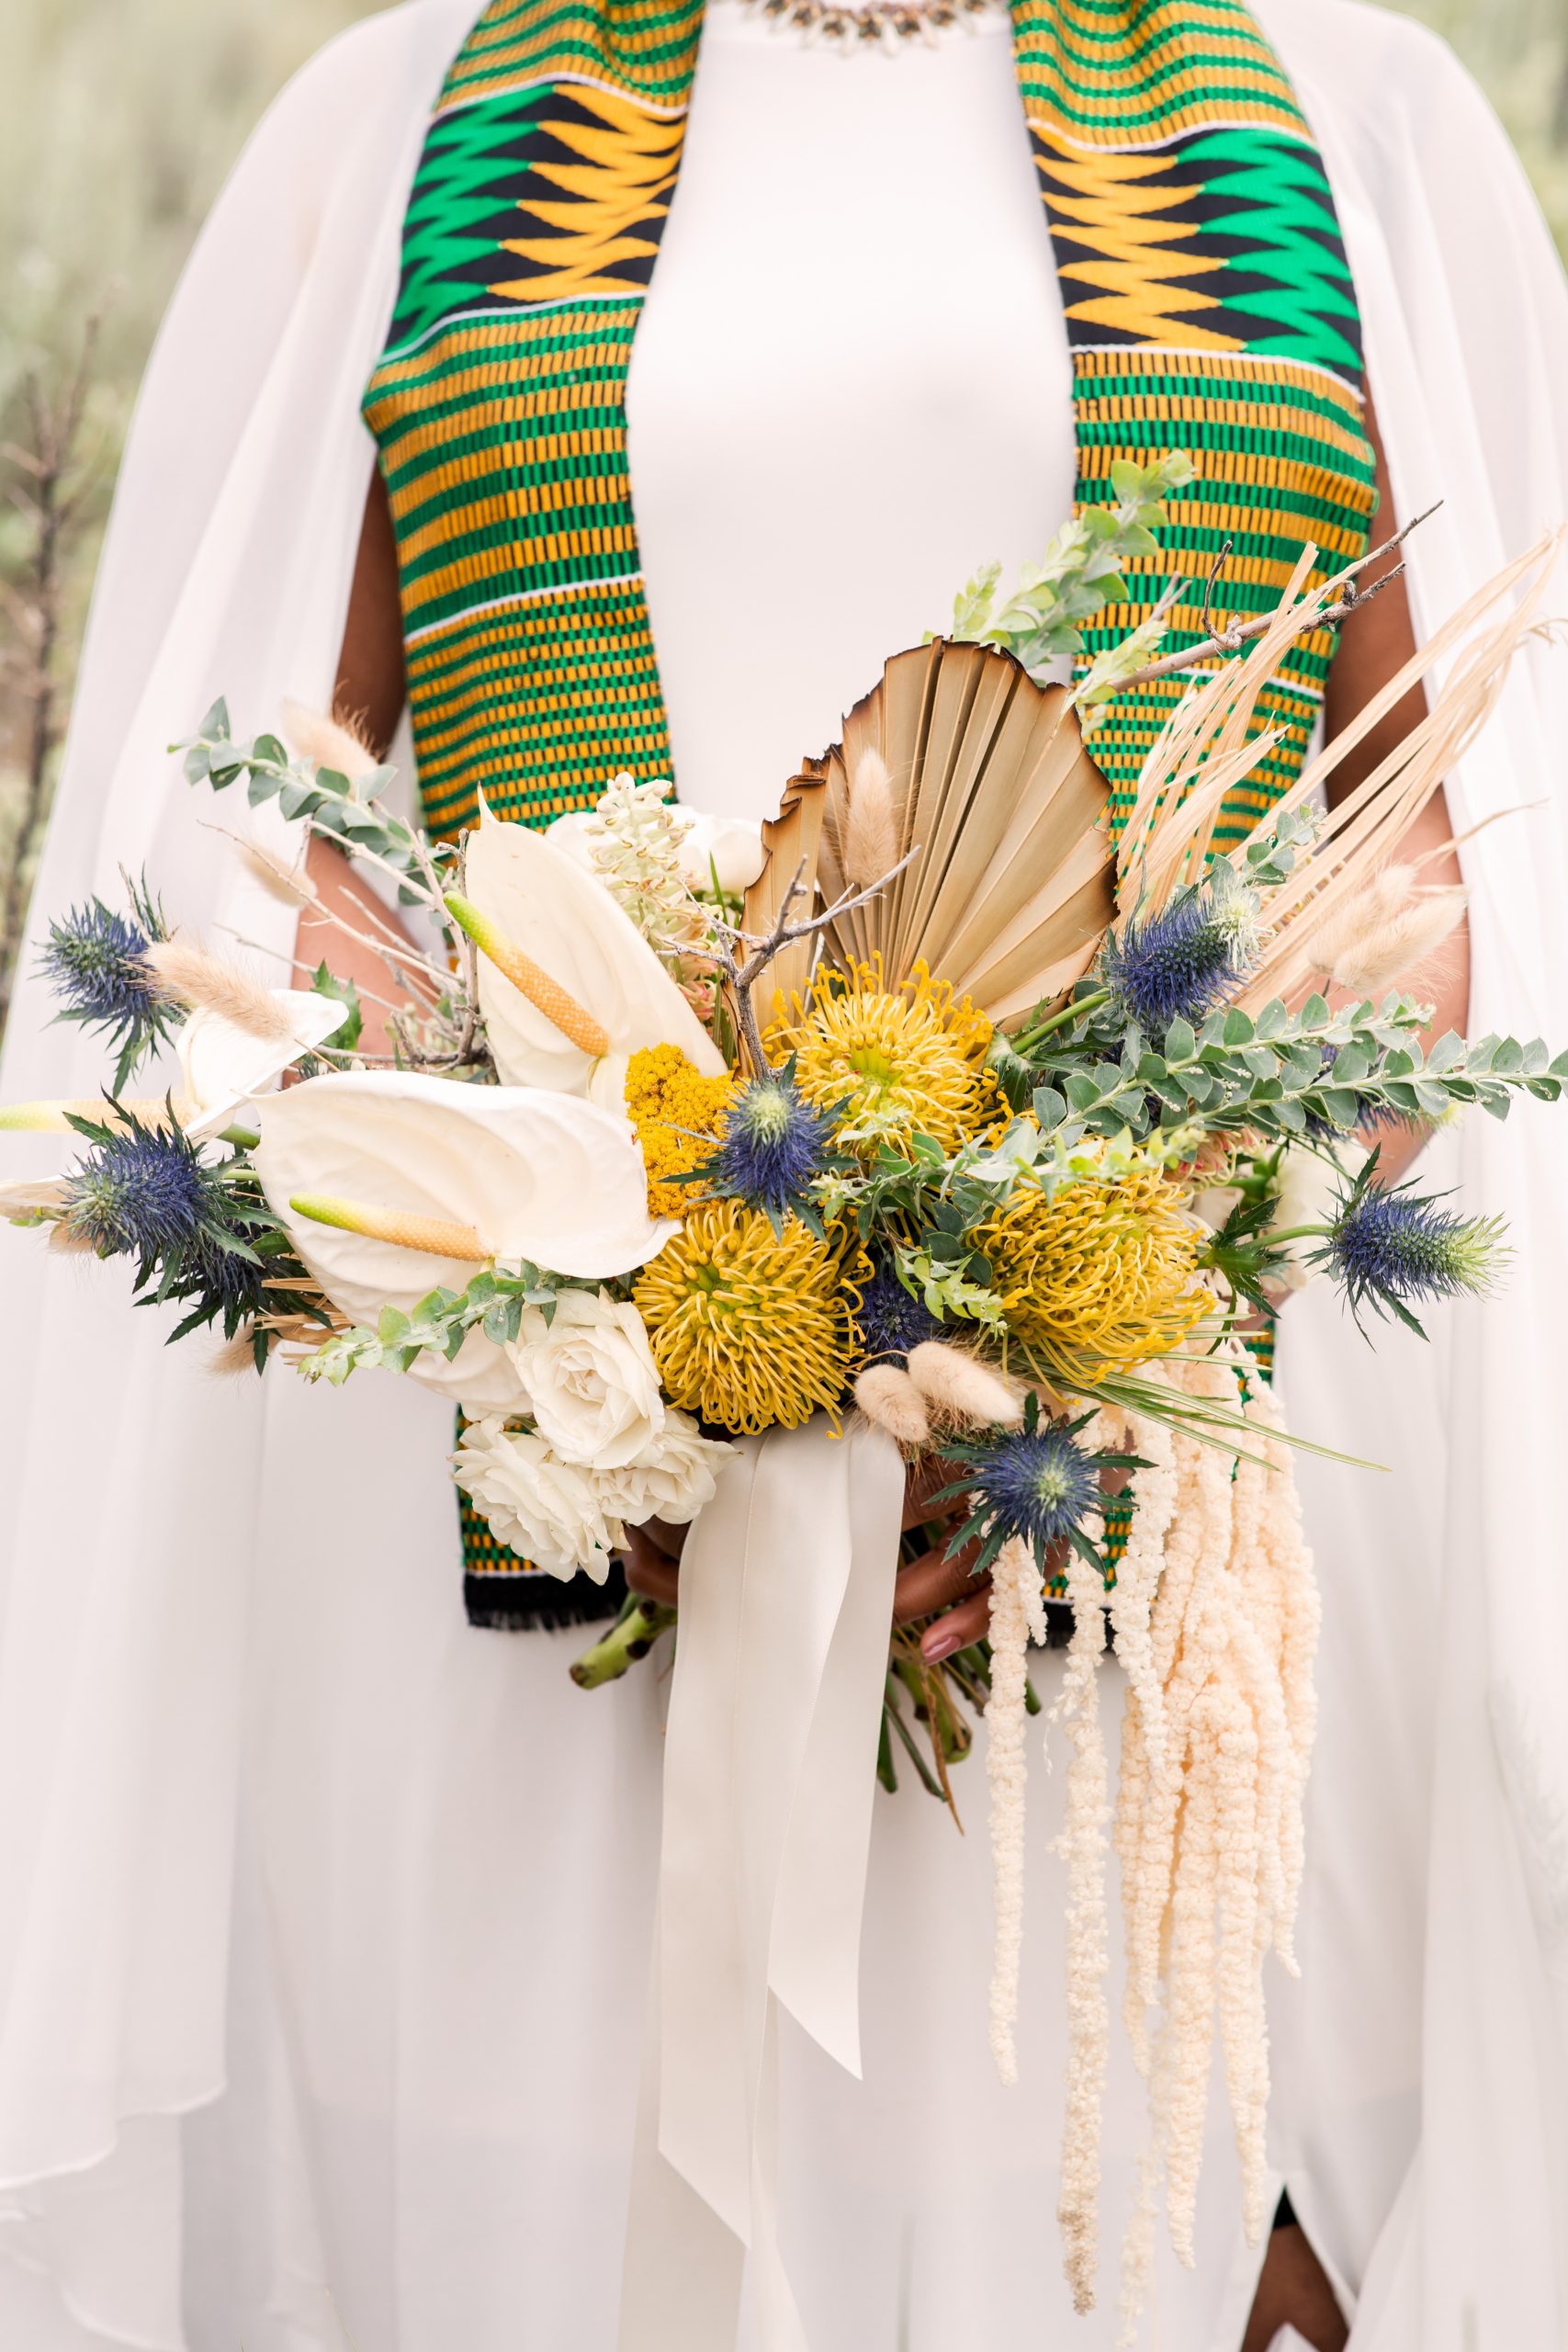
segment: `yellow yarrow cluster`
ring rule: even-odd
[[[1214,1306],[1214,1299],[1194,1279],[1204,1236],[1181,1211],[1182,1191],[1158,1171],[1147,1169],[1107,1183],[1087,1181],[1067,1185],[1050,1198],[1043,1189],[1023,1183],[981,1227],[976,1236],[1014,1335],[1068,1381],[1088,1384],[1173,1351]]]
[[[859,1291],[849,1246],[841,1237],[820,1239],[792,1216],[776,1234],[768,1216],[731,1198],[706,1202],[690,1210],[682,1227],[637,1277],[634,1294],[666,1392],[674,1406],[736,1432],[758,1432],[773,1426],[799,1427],[819,1409],[833,1411],[840,1400],[854,1351]]]
[[[703,1076],[676,1046],[664,1044],[632,1054],[625,1083],[625,1102],[642,1152],[649,1183],[649,1216],[684,1217],[702,1196],[700,1188],[671,1181],[701,1164],[721,1136],[736,1086],[731,1076]]]
[[[986,1067],[994,1025],[966,997],[955,998],[951,986],[932,979],[923,961],[897,989],[886,985],[880,958],[818,974],[808,1012],[796,997],[763,1040],[773,1060],[795,1057],[795,1083],[808,1102],[836,1112],[848,1132],[842,1138],[851,1148],[902,1148],[914,1132],[931,1136],[947,1152],[982,1130],[996,1106],[995,1085]]]

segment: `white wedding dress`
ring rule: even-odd
[[[567,1679],[583,1635],[474,1634],[464,1624],[444,1406],[413,1386],[369,1377],[310,1393],[275,1373],[256,1400],[164,1355],[115,1270],[46,1266],[31,1238],[0,1231],[14,1358],[6,1429],[15,1570],[0,1656],[0,2345],[18,2352],[611,2352],[659,1834],[659,1666],[580,1693]],[[684,797],[760,816],[886,658],[942,621],[954,588],[979,561],[1037,556],[1073,485],[1069,375],[1055,280],[1002,19],[896,57],[842,60],[773,35],[714,0],[683,165],[628,394],[632,475],[656,642]],[[1476,1712],[1480,1639],[1444,1631],[1461,1588],[1477,1625],[1515,1606],[1445,1464],[1481,1358],[1438,1329],[1369,1356],[1327,1301],[1292,1308],[1284,1351],[1301,1427],[1404,1474],[1309,1476],[1326,1615],[1322,1736],[1301,1989],[1273,1984],[1280,2171],[1377,2352],[1459,2352],[1465,2293],[1488,2315],[1483,2346],[1568,2345],[1552,2227],[1562,2188],[1551,1810],[1563,1783],[1522,1659],[1508,1663],[1545,1860],[1528,1883]],[[152,757],[227,684],[242,727],[332,677],[367,453],[350,404],[378,345],[404,187],[432,91],[468,11],[434,0],[366,27],[313,68],[261,135],[155,365],[110,546],[85,706],[39,899],[46,910],[148,856],[170,905],[269,935],[193,830],[210,812]],[[1054,2222],[1063,2104],[1061,1803],[1033,1746],[1020,2089],[995,2084],[986,2046],[990,1908],[977,1757],[956,1777],[965,1835],[912,1786],[878,1795],[863,1954],[861,2084],[786,2028],[782,2089],[782,2242],[814,2352],[986,2352],[1117,2340],[1115,2254],[1142,2137],[1144,2095],[1116,2048],[1107,2112],[1100,2310],[1077,2322],[1060,2277]],[[1264,12],[1301,81],[1340,190],[1403,504],[1436,472],[1461,509],[1417,590],[1431,621],[1510,551],[1564,480],[1550,400],[1568,353],[1541,243],[1490,121],[1441,52],[1347,0],[1323,0],[1315,36]],[[1490,348],[1432,405],[1435,344],[1397,297],[1404,255],[1450,268],[1410,126],[1447,115],[1484,155],[1516,337],[1514,435],[1531,480],[1489,481],[1472,420],[1489,396]],[[1240,2335],[1258,2252],[1236,2230],[1235,2177],[1217,2096],[1200,2214],[1198,2269],[1161,2257],[1144,2340],[1166,2352],[1227,2352]],[[1500,943],[1501,865],[1476,871],[1484,1019],[1568,1029],[1541,913]],[[1508,751],[1466,767],[1472,813],[1532,797],[1565,696],[1544,655],[1501,725]],[[89,1091],[82,1054],[21,1016],[6,1094]],[[1428,1820],[1461,1822],[1455,1847],[1485,1918],[1427,1865]],[[1363,52],[1381,42],[1420,85],[1374,138],[1386,70]],[[210,341],[209,439],[180,428]],[[1532,837],[1543,896],[1562,870],[1553,820]],[[220,341],[212,329],[239,255],[257,254]],[[1476,2054],[1445,2040],[1495,1985]],[[1528,1216],[1545,1146],[1500,1188]],[[1568,1295],[1537,1224],[1531,1279]],[[179,528],[158,533],[160,496],[180,476]],[[1438,1739],[1434,1689],[1470,1747]]]

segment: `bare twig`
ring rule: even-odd
[[[1217,560],[1212,570],[1205,586],[1201,622],[1201,628],[1209,630],[1213,594],[1234,549],[1234,537],[1226,537]],[[1223,636],[1227,632],[1223,625],[1217,634]]]
[[[1359,575],[1369,567],[1396,548],[1439,509],[1440,500],[1416,518],[1393,537],[1370,551],[1340,575],[1345,586],[1338,600],[1303,624],[1303,629],[1335,626],[1367,605],[1390,584],[1405,574],[1403,562],[1366,588],[1359,584]],[[1252,621],[1217,632],[1195,646],[1164,656],[1120,682],[1118,693],[1179,673],[1212,658],[1241,652],[1249,642],[1266,633],[1274,624],[1276,615],[1272,612]],[[1204,618],[1208,616],[1209,596],[1214,584],[1212,577],[1205,594]]]
[[[735,1000],[737,1023],[754,1073],[767,1067],[750,991],[765,969],[785,947],[821,932],[841,915],[874,898],[920,854],[918,843],[894,866],[869,886],[843,893],[819,915],[794,924],[789,920],[791,909],[804,888],[805,861],[801,863],[784,894],[773,928],[764,937],[748,933],[720,918],[715,918],[716,946],[713,960]],[[751,950],[744,964],[735,953],[736,946]]]

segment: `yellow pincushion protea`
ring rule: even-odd
[[[789,1216],[776,1234],[767,1215],[731,1198],[706,1202],[691,1210],[682,1229],[639,1275],[633,1294],[667,1393],[675,1406],[738,1433],[799,1426],[818,1410],[837,1409],[854,1355],[858,1257],[841,1237],[820,1239],[797,1219]]]
[[[795,1057],[795,1083],[807,1102],[836,1113],[847,1131],[841,1138],[850,1148],[900,1148],[913,1132],[930,1136],[947,1152],[982,1130],[996,1110],[996,1091],[986,1064],[994,1025],[966,997],[955,998],[950,985],[933,980],[923,962],[897,989],[886,986],[879,958],[819,974],[808,1012],[796,997],[763,1039],[772,1058]]]
[[[1194,1279],[1204,1236],[1181,1211],[1182,1192],[1156,1170],[1134,1170],[1111,1183],[1088,1181],[1069,1184],[1051,1197],[1039,1186],[1021,1184],[981,1227],[976,1238],[992,1269],[993,1282],[1016,1338],[1068,1381],[1089,1383],[1172,1351],[1214,1307],[1213,1296]]]
[[[625,1102],[643,1155],[649,1183],[649,1216],[685,1217],[703,1196],[698,1188],[671,1181],[702,1163],[723,1133],[728,1109],[736,1089],[730,1076],[705,1076],[675,1045],[660,1045],[637,1051],[630,1057],[625,1085]]]

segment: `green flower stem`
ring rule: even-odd
[[[889,1675],[885,1700],[884,1726],[892,1730],[908,1756],[927,1793],[945,1803],[944,1792],[921,1754],[918,1744],[903,1718],[897,1703],[896,1677]]]
[[[885,1703],[880,1727],[876,1775],[878,1781],[889,1793],[897,1793],[897,1779],[893,1758],[887,1709]]]
[[[663,1634],[676,1626],[677,1611],[657,1602],[634,1597],[627,1602],[615,1626],[570,1668],[571,1680],[584,1690],[599,1689],[623,1677],[634,1664],[645,1657]]]
[[[1021,1036],[1010,1040],[1014,1051],[1021,1056],[1031,1052],[1048,1035],[1079,1018],[1089,1015],[1109,1001],[1111,991],[1108,989],[1101,989],[1084,997],[1077,998]]]
[[[1272,1248],[1293,1240],[1308,1238],[1328,1238],[1333,1232],[1334,1227],[1319,1225],[1302,1225],[1294,1227],[1280,1230],[1270,1229],[1264,1238]]]

